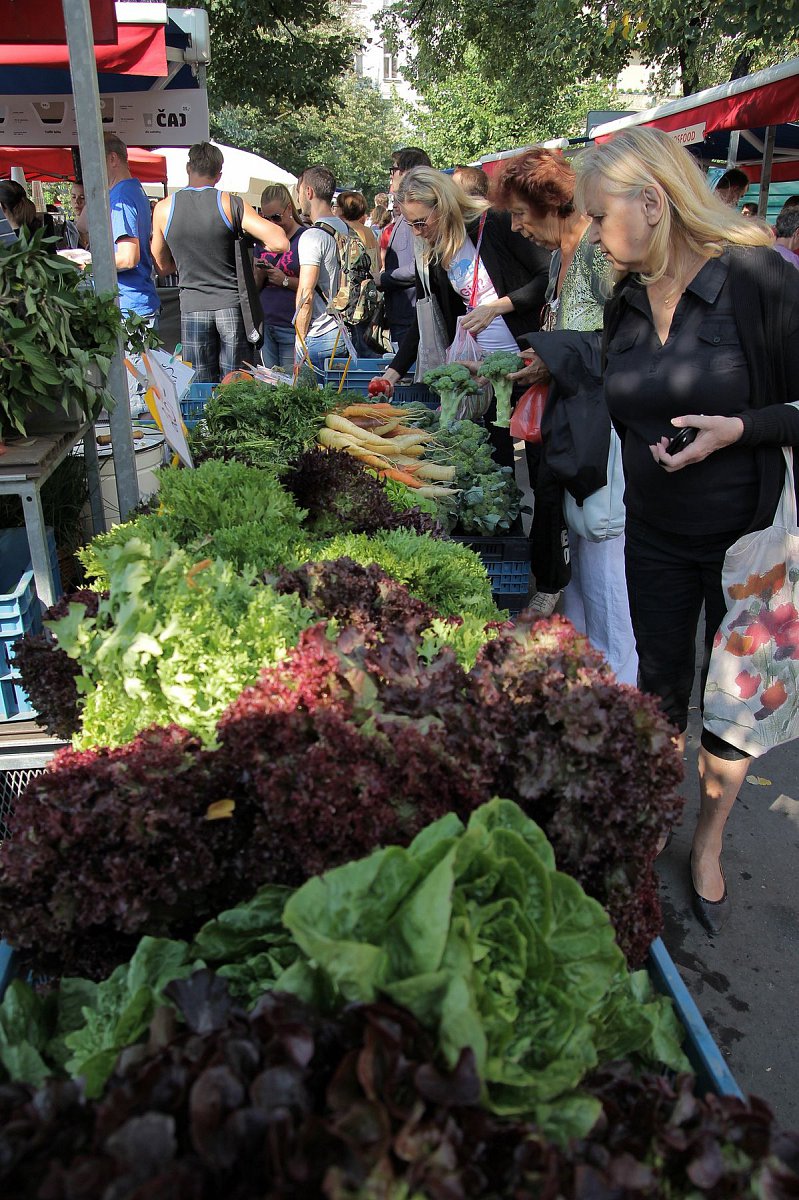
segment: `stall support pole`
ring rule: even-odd
[[[738,160],[740,133],[738,130],[730,131],[728,150],[727,167],[729,169],[735,167]]]
[[[769,191],[771,182],[773,157],[777,130],[775,124],[767,127],[765,135],[758,206],[758,216],[765,218],[767,212]]]
[[[92,27],[88,0],[62,0],[69,55],[84,187],[88,212],[93,274],[97,294],[118,293],[114,248],[111,237],[109,200]],[[110,419],[120,517],[124,518],[138,503],[139,499],[129,402],[127,376],[120,339],[109,369],[108,385],[117,402],[110,415]]]

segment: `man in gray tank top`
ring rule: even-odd
[[[195,367],[195,382],[215,383],[252,356],[254,350],[246,338],[240,306],[235,263],[230,194],[216,189],[222,172],[223,155],[212,143],[200,143],[190,147],[187,168],[189,186],[158,203],[154,209],[152,251],[160,275],[178,272],[183,357]],[[269,251],[284,252],[288,247],[288,239],[279,225],[263,219],[244,201],[242,228]]]

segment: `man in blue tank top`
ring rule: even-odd
[[[153,253],[159,272],[165,275],[178,271],[183,357],[194,366],[196,382],[217,383],[229,372],[239,368],[256,353],[246,337],[240,305],[236,270],[230,194],[216,189],[222,173],[223,155],[213,143],[200,143],[190,147],[187,168],[189,186],[156,204],[153,216]],[[289,241],[280,226],[259,216],[250,205],[243,201],[242,228],[270,251],[285,252]]]
[[[128,154],[126,144],[114,134],[104,133],[111,216],[112,239],[114,243],[120,303],[123,312],[134,312],[147,318],[155,325],[160,308],[160,304],[153,278],[153,261],[150,248],[151,221],[149,201],[138,179],[132,177],[128,164]]]

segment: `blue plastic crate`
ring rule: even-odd
[[[192,383],[188,389],[180,399],[181,413],[185,424],[190,430],[203,417],[208,399],[218,385],[209,383]]]
[[[491,582],[492,590],[496,593],[510,593],[527,595],[529,589],[531,572],[529,562],[511,560],[506,562],[490,562],[484,564]]]
[[[41,607],[36,593],[26,528],[0,531],[0,637],[14,639],[41,625]],[[47,529],[47,539],[50,562],[56,594],[61,593],[60,574],[53,530]]]
[[[0,676],[6,675],[15,669],[13,648],[15,644],[23,634],[15,633],[7,635],[0,635]],[[31,610],[33,614],[33,620],[29,629],[24,632],[28,633],[40,633],[43,627],[41,609],[38,604],[34,604]]]
[[[649,972],[656,989],[672,999],[679,1018],[685,1030],[684,1049],[698,1080],[697,1092],[710,1091],[720,1096],[731,1096],[744,1099],[743,1094],[725,1061],[704,1020],[683,981],[661,938],[656,938],[651,944],[649,952]]]
[[[0,678],[0,720],[7,720],[14,717],[32,714],[34,710],[22,685],[19,675],[15,673],[10,673]]]
[[[518,536],[467,536],[455,535],[452,540],[468,546],[478,555],[487,567],[491,564],[507,562],[530,562],[530,544],[527,538]]]
[[[368,384],[376,376],[380,376],[392,359],[393,355],[387,355],[381,358],[358,358],[349,360],[345,357],[328,360],[324,366],[324,386],[337,390],[344,379],[342,391],[350,391],[368,395]],[[379,401],[386,397],[374,397]]]
[[[391,402],[400,405],[413,403],[422,404],[434,411],[440,407],[440,399],[427,385],[420,383],[413,383],[409,384],[396,384]]]

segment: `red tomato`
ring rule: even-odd
[[[381,378],[373,378],[368,385],[368,394],[371,396],[375,396],[388,393],[389,387],[388,381]]]

